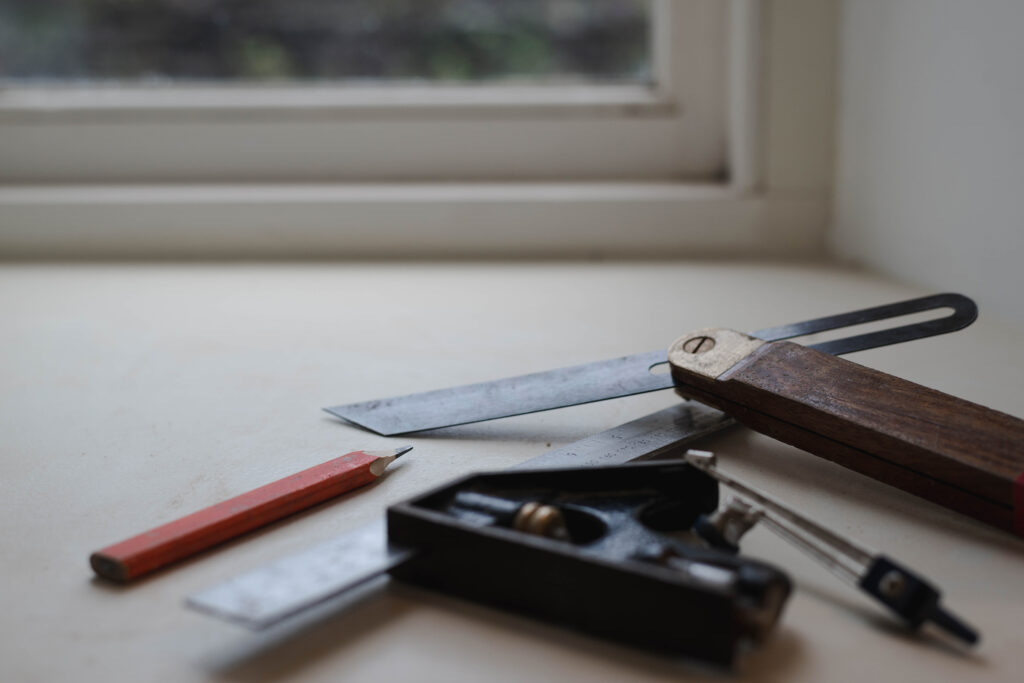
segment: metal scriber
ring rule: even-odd
[[[846,583],[856,586],[891,610],[912,628],[916,629],[926,622],[931,622],[959,640],[972,645],[978,642],[979,636],[976,630],[940,605],[940,592],[925,579],[889,557],[868,550],[856,542],[825,528],[785,505],[717,469],[715,455],[706,451],[688,450],[685,457],[687,462],[708,474],[733,492],[735,497],[727,505],[698,522],[696,529],[709,542],[720,547],[735,549],[741,536],[759,522],[809,555]]]

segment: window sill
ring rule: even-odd
[[[0,122],[25,123],[58,122],[85,122],[238,121],[299,120],[398,120],[498,118],[509,119],[558,116],[597,117],[628,116],[674,116],[677,103],[669,96],[645,85],[596,86],[567,83],[556,88],[533,86],[407,86],[399,87],[347,86],[224,86],[138,86],[131,88],[111,86],[0,86]]]
[[[0,253],[9,258],[208,258],[557,257],[562,258],[769,255],[782,258],[820,255],[830,202],[825,193],[741,193],[726,185],[651,182],[553,183],[106,185],[29,185],[0,187]]]

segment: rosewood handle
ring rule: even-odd
[[[871,477],[1020,536],[1024,534],[1024,421],[1011,416],[819,351],[788,342],[766,343],[729,330],[705,330],[680,338],[668,351],[678,393],[721,409],[749,427]]]

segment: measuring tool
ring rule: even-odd
[[[305,551],[285,558],[267,567],[241,575],[188,599],[189,606],[255,629],[266,628],[376,576],[403,559],[405,552],[388,547],[384,518],[317,545]],[[519,470],[618,465],[677,452],[696,439],[734,424],[720,412],[698,404],[678,404],[538,456],[519,465]]]
[[[700,330],[681,336],[669,349],[466,386],[327,408],[332,414],[381,434],[394,434],[486,420],[673,387],[681,394],[716,408],[745,425],[861,473],[1018,535],[1024,535],[1024,421],[1019,419],[833,356],[960,330],[974,321],[978,310],[971,300],[959,294],[942,294],[746,333],[715,328]],[[949,316],[804,346],[785,341],[796,337],[940,309],[951,309]],[[672,373],[655,375],[650,370],[668,360]]]
[[[652,373],[651,369],[668,362],[668,354],[663,348],[654,351],[486,382],[324,408],[328,413],[382,435],[388,436],[470,423],[564,407],[671,388],[676,384],[669,373]],[[953,313],[938,319],[811,345],[822,352],[838,355],[960,330],[970,325],[977,318],[977,308],[971,300],[959,294],[941,294],[751,332],[749,336],[766,341],[779,341],[912,314],[949,308]]]
[[[645,648],[693,657],[725,665],[731,664],[743,643],[762,641],[776,623],[792,587],[789,578],[775,567],[690,539],[677,539],[671,532],[687,533],[697,517],[718,507],[718,487],[713,478],[680,461],[607,467],[517,471],[464,477],[387,509],[388,562],[376,569],[405,582],[566,625],[588,633]],[[189,605],[225,617],[248,615],[251,602],[284,585],[278,577],[286,565],[278,564],[263,571],[259,586],[251,575],[245,592],[238,581],[189,598]],[[300,558],[305,576],[309,557]]]
[[[783,528],[788,541],[795,535],[832,563],[847,569],[851,562],[864,565],[859,585],[915,628],[928,619],[967,643],[977,642],[977,632],[939,606],[939,593],[915,573],[883,556],[870,556],[850,542],[716,471],[704,452],[690,451],[687,459],[618,466],[559,469],[533,469],[467,476],[388,508],[385,543],[380,528],[366,529],[239,577],[189,598],[190,607],[260,629],[310,605],[312,593],[324,590],[326,576],[333,577],[335,594],[383,573],[420,586],[535,617],[636,646],[730,665],[744,644],[763,641],[777,622],[792,588],[788,577],[776,567],[737,554],[739,537],[758,520]],[[719,506],[718,480],[754,501],[757,507]],[[364,558],[377,554],[376,565]]]

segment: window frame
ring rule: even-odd
[[[275,85],[263,86],[10,86],[0,88],[0,168],[0,183],[53,182],[390,182],[435,181],[720,179],[726,171],[725,54],[726,10],[718,0],[652,0],[652,85],[606,85],[527,86],[509,85],[422,86]]]
[[[426,181],[367,183],[327,182],[42,182],[0,185],[0,259],[229,259],[548,258],[820,257],[824,252],[831,212],[839,0],[728,0],[727,177],[697,183],[675,178],[626,181],[507,180],[502,182]]]

